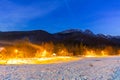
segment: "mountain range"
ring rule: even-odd
[[[42,30],[25,31],[18,31],[4,32],[0,32],[0,41],[14,41],[18,40],[27,39],[25,38],[29,39],[30,42],[35,43],[50,42],[58,43],[71,44],[79,44],[81,43],[88,46],[102,46],[106,45],[115,46],[120,46],[120,36],[115,36],[100,34],[95,34],[91,31],[87,29],[88,30],[83,31],[78,29],[69,29],[71,30],[67,30],[60,32],[52,34]]]

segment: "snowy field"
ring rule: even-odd
[[[69,62],[59,63],[51,64],[29,65],[0,65],[0,80],[120,80],[120,57],[109,57],[107,58],[85,58],[81,60]]]

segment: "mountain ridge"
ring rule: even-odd
[[[91,46],[107,45],[118,46],[120,46],[120,36],[115,36],[100,34],[95,34],[91,31],[87,29],[88,30],[83,31],[79,29],[71,29],[63,31],[56,33],[52,34],[47,32],[48,31],[40,30],[24,31],[14,31],[4,32],[0,32],[0,40],[8,41],[23,40],[25,38],[27,38],[31,41],[29,42],[35,43],[50,42],[58,43],[71,44],[78,44],[83,43],[84,45]]]

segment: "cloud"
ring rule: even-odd
[[[50,13],[56,9],[60,6],[60,2],[59,0],[45,1],[47,0],[43,1],[34,2],[28,5],[19,5],[13,1],[7,0],[0,0],[0,30],[6,31],[7,30],[14,30],[20,28],[17,26],[25,27],[24,24],[25,26],[27,21],[28,23],[28,21],[38,17],[42,17]]]

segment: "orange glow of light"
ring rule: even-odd
[[[51,55],[56,56],[56,54],[54,53]]]
[[[76,60],[80,59],[79,58],[66,56],[55,56],[57,57],[53,57],[39,58],[17,58],[2,60],[0,60],[0,64],[46,64],[57,63],[70,61],[73,60],[71,61]]]
[[[100,54],[98,55],[96,54],[98,53],[92,50],[87,50],[86,53],[85,57],[107,57],[108,56],[106,51],[100,51]]]
[[[100,56],[108,56],[106,51],[101,51],[101,53],[102,55]]]
[[[42,46],[34,45],[36,44],[32,44],[28,43],[30,44],[28,45],[32,47],[26,47],[28,46],[22,47],[12,47],[8,48],[8,49],[8,51],[4,51],[7,50],[7,49],[2,48],[0,48],[0,53],[1,51],[0,58],[0,64],[47,64],[54,63],[63,62],[77,60],[80,58],[72,57],[73,55],[70,56],[70,54],[68,50],[64,47],[65,48],[57,49],[54,54],[54,50],[52,50],[53,46],[51,49],[51,46],[47,44]],[[94,50],[90,49],[86,49],[85,52],[85,57],[102,57],[107,56],[106,53],[107,55],[107,51],[104,50],[102,51],[99,50],[98,53],[100,55],[97,55],[97,52]],[[8,53],[10,53],[10,56],[8,56]],[[71,53],[73,54],[72,51]],[[7,56],[6,54],[7,52]]]
[[[13,51],[16,53],[18,53],[18,50],[16,49]]]
[[[45,50],[43,51],[41,56],[44,57],[47,55],[47,51]]]
[[[43,48],[39,48],[41,49],[36,50],[36,52],[34,56],[32,57],[26,57],[25,59],[24,55],[25,55],[28,53],[21,50],[15,49],[11,49],[12,53],[10,54],[13,54],[9,57],[4,59],[0,58],[0,64],[48,64],[55,63],[64,62],[76,60],[80,59],[75,57],[69,56],[64,55],[66,56],[61,56],[59,55],[58,57],[56,53],[52,53],[47,50]],[[61,51],[63,55],[68,53],[63,50]]]
[[[94,55],[87,55],[84,57],[97,57]]]
[[[86,53],[85,57],[96,57],[95,52],[92,50],[88,51],[90,50],[87,50]]]
[[[22,63],[22,60],[12,59],[10,59],[6,61],[6,64],[18,64]]]

